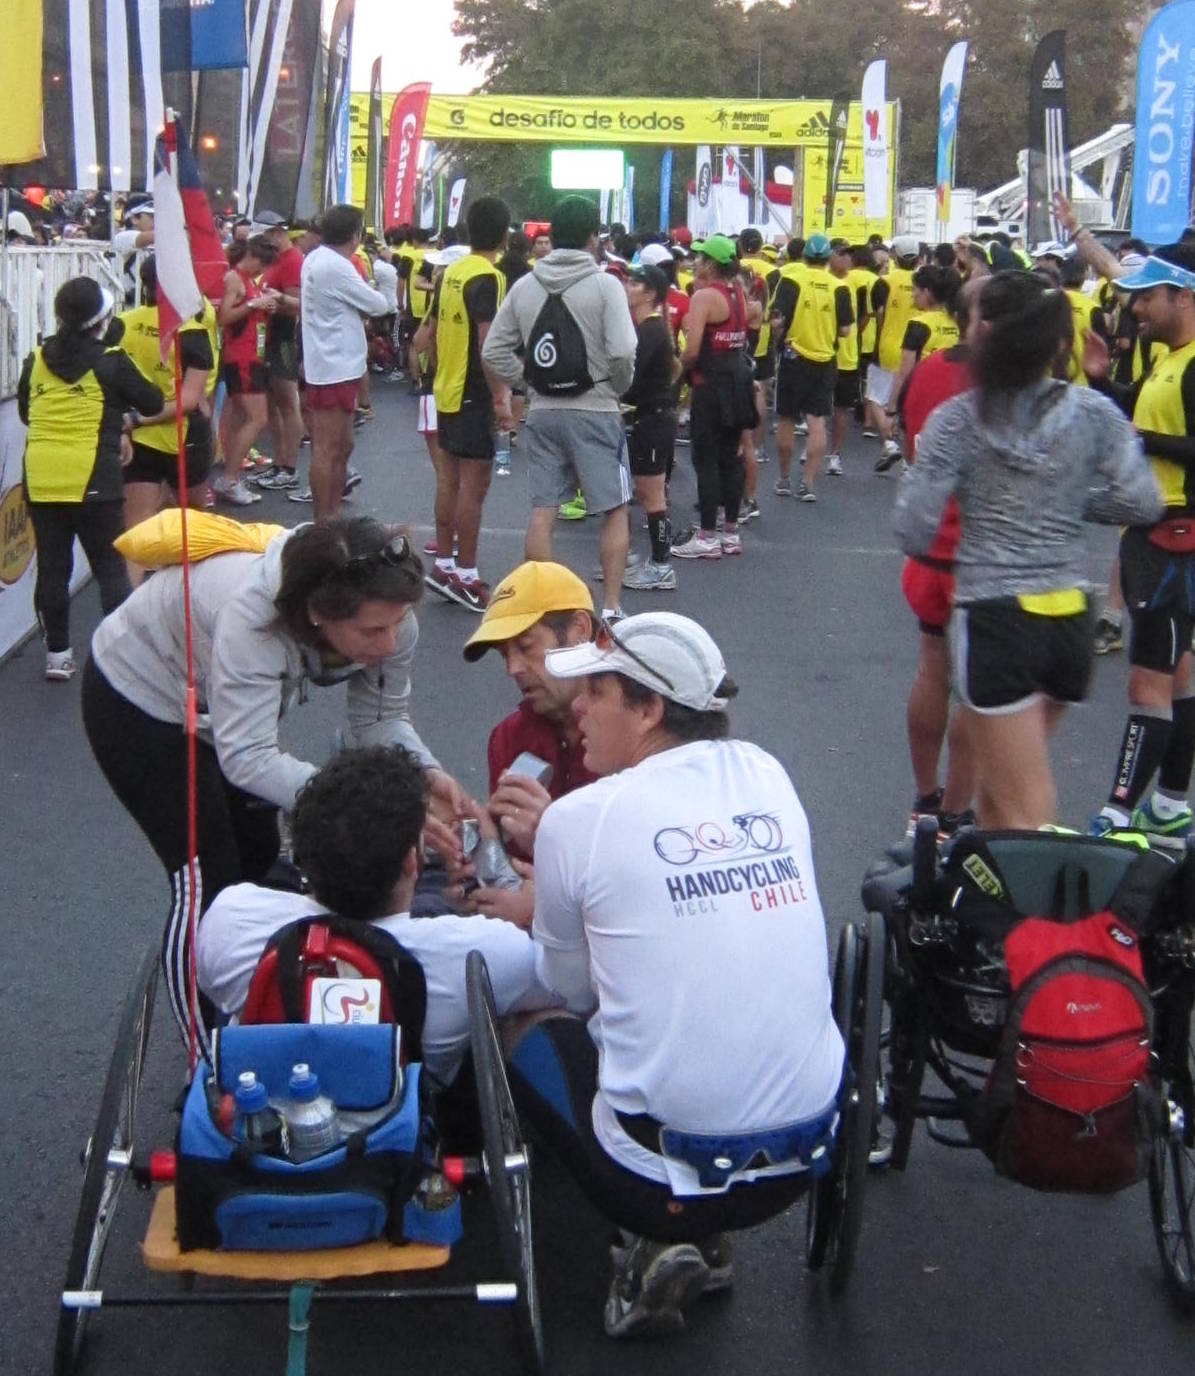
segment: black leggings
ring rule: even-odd
[[[102,608],[106,615],[117,608],[131,592],[124,560],[114,549],[113,542],[124,532],[122,500],[72,503],[28,503],[38,551],[34,602],[49,652],[61,652],[70,648],[69,627],[70,610],[69,587],[74,562],[73,547],[77,535],[99,587]]]
[[[746,474],[739,453],[742,428],[726,426],[723,384],[710,382],[693,387],[691,406],[691,455],[697,479],[701,529],[709,531],[715,530],[718,508],[723,507],[727,524],[737,523]]]
[[[808,1172],[733,1185],[724,1193],[682,1198],[673,1195],[668,1184],[644,1177],[616,1163],[598,1142],[592,1126],[591,1107],[597,1087],[597,1052],[584,1021],[556,1016],[535,1025],[520,1042],[509,1062],[512,1093],[521,1112],[532,1122],[596,1208],[614,1224],[640,1236],[669,1243],[698,1241],[715,1233],[754,1227],[785,1209],[806,1191]]]
[[[186,738],[180,725],[162,722],[142,711],[115,690],[89,656],[82,679],[83,722],[92,752],[114,793],[140,827],[167,871],[172,890],[171,907],[163,939],[163,969],[172,1010],[185,1040],[188,1027],[188,970],[187,913],[189,890],[187,834]],[[277,808],[231,785],[221,772],[214,748],[201,740],[196,742],[198,862],[196,866],[195,910],[200,916],[221,889],[238,882],[263,880],[280,850]]]

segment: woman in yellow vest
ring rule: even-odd
[[[38,560],[34,602],[47,646],[46,679],[66,681],[76,672],[69,639],[69,591],[75,537],[79,539],[97,581],[104,611],[113,611],[130,593],[124,562],[112,545],[123,529],[122,435],[126,410],[155,415],[163,406],[162,390],[144,377],[127,356],[104,342],[116,304],[112,293],[88,277],[69,280],[55,296],[57,332],[31,353],[24,363],[18,386],[18,414],[28,429],[24,459],[25,495],[36,538]]]
[[[954,315],[954,304],[963,281],[957,270],[932,264],[919,267],[912,276],[914,312],[909,319],[901,342],[900,361],[895,373],[885,414],[890,426],[895,423],[903,390],[919,359],[959,344],[959,331]],[[886,445],[874,466],[877,473],[887,472],[902,455]]]
[[[156,262],[150,255],[141,263],[142,305],[119,316],[120,346],[147,379],[155,383],[167,398],[165,406],[157,416],[133,416],[132,459],[124,469],[124,509],[126,530],[155,514],[164,502],[163,482],[177,498],[178,480],[176,413],[173,360],[162,361],[159,345]],[[212,466],[210,399],[216,384],[215,362],[219,352],[216,310],[206,299],[200,316],[181,322],[177,335],[183,383],[178,404],[184,416],[187,504],[193,507],[203,506],[206,480]],[[128,563],[129,581],[135,587],[145,575],[140,565]]]

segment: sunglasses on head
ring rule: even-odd
[[[392,537],[379,549],[365,553],[349,556],[341,567],[341,572],[358,572],[378,565],[399,567],[411,557],[411,544],[405,535],[400,534]]]
[[[601,652],[617,650],[624,654],[660,682],[671,692],[675,692],[675,686],[669,678],[630,648],[625,641],[618,637],[613,626],[605,617],[598,622],[594,643]]]

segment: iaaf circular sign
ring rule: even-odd
[[[710,166],[707,162],[700,169],[697,187],[697,201],[700,206],[705,207],[709,201],[712,175]]]

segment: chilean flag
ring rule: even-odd
[[[181,320],[201,313],[205,297],[219,299],[228,265],[184,132],[176,120],[170,120],[156,142],[154,188],[155,233],[154,242],[158,281],[159,343],[163,362],[169,354],[171,342]]]

